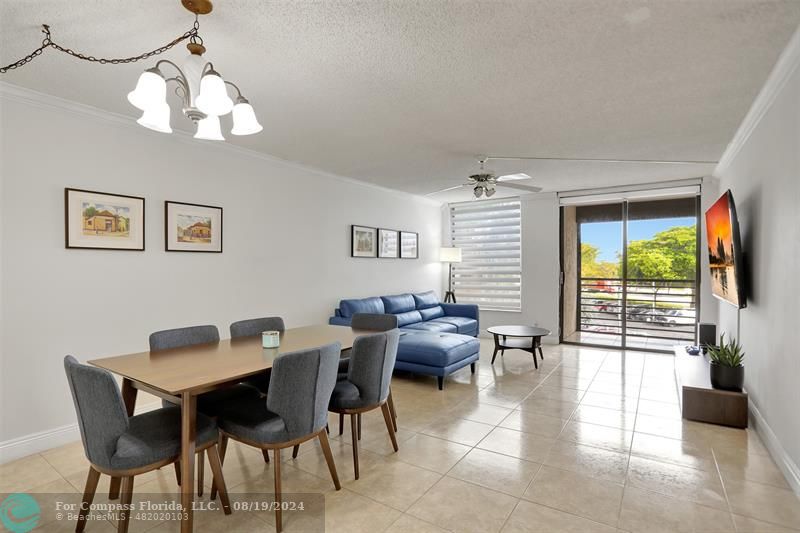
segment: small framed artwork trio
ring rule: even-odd
[[[417,259],[419,255],[418,233],[356,225],[351,225],[351,257],[374,258],[390,258]]]
[[[139,197],[69,188],[65,188],[65,247],[72,249],[93,249],[145,251],[145,198]],[[222,225],[223,211],[221,207],[165,201],[165,251],[222,253]]]

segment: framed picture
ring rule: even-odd
[[[383,258],[399,258],[399,232],[395,230],[383,229],[378,229],[378,257]]]
[[[377,230],[376,228],[353,225],[351,227],[351,257],[377,257]]]
[[[166,201],[165,206],[165,251],[200,252],[222,253],[223,236],[223,211],[221,207]]]
[[[145,198],[77,189],[65,188],[65,248],[88,249],[124,250],[141,251],[145,250]]]
[[[408,259],[418,259],[418,233],[401,231],[400,234],[400,257]]]

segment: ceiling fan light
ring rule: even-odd
[[[165,103],[151,107],[144,111],[142,116],[137,121],[138,124],[152,130],[164,133],[173,133],[170,124],[170,107]]]
[[[237,101],[232,110],[233,126],[230,134],[237,135],[249,135],[258,133],[264,129],[259,123],[252,107],[245,98],[240,97]]]
[[[475,198],[479,198],[482,196],[484,191],[482,186],[481,185],[477,185],[473,190],[473,191]]]
[[[485,192],[486,197],[492,197],[495,193],[495,189],[493,188],[487,188]]]
[[[209,69],[200,81],[200,90],[195,102],[197,108],[204,113],[208,115],[219,116],[229,113],[232,109],[234,104],[229,96],[223,79],[215,70]]]
[[[134,90],[127,94],[127,98],[130,103],[140,110],[144,111],[166,105],[166,82],[159,69],[154,67],[146,70],[140,75]]]
[[[219,117],[214,115],[210,115],[205,118],[198,121],[197,126],[197,130],[194,136],[195,139],[224,141],[225,140],[221,132]]]

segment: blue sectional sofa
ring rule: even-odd
[[[388,313],[396,315],[401,332],[395,369],[429,375],[436,376],[441,391],[445,376],[469,364],[474,374],[480,347],[477,337],[479,332],[479,306],[473,305],[440,303],[434,291],[415,294],[404,294],[358,299],[344,299],[328,322],[333,325],[350,326],[353,315],[359,313],[384,314]]]

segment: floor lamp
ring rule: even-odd
[[[453,291],[452,268],[452,263],[460,263],[462,260],[461,249],[453,247],[442,247],[440,250],[440,262],[448,263],[448,289],[445,295],[444,303],[456,303],[455,295]]]

